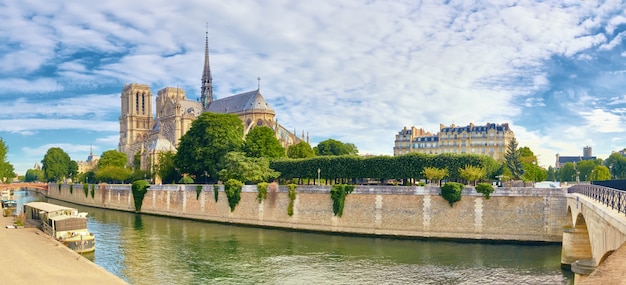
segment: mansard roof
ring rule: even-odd
[[[440,132],[445,132],[462,133],[463,131],[468,132],[485,132],[491,129],[493,129],[499,132],[505,132],[510,130],[508,123],[499,124],[493,123],[488,123],[485,125],[480,126],[472,124],[465,126],[460,126],[442,127]]]
[[[220,113],[237,113],[254,110],[259,111],[264,111],[274,113],[274,111],[265,100],[258,89],[253,91],[247,92],[216,100],[210,103],[208,109],[209,112]]]

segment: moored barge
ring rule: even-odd
[[[79,213],[77,209],[44,202],[31,202],[24,205],[24,211],[27,221],[36,223],[42,231],[56,239],[71,249],[80,253],[91,252],[95,250],[95,236],[87,230],[87,213],[83,212]]]

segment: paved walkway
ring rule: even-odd
[[[35,228],[13,229],[8,229],[4,226],[13,224],[13,217],[0,217],[0,284],[45,284],[49,285],[58,284],[88,284],[92,285],[103,284],[127,284],[125,281],[102,268],[56,241],[45,235],[39,230]]]

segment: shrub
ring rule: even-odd
[[[60,193],[61,191],[61,184],[58,184],[58,189]]]
[[[85,183],[82,184],[84,193],[86,198],[88,197],[89,191],[89,184]]]
[[[293,216],[294,206],[294,202],[296,198],[296,191],[297,185],[295,184],[288,184],[288,194],[290,201],[288,207],[288,214],[289,216]]]
[[[423,186],[421,187],[426,186],[426,183],[424,182],[420,182],[416,185],[419,186]]]
[[[188,175],[184,175],[178,182],[178,183],[183,184],[193,184],[194,182],[194,180],[190,177]]]
[[[200,195],[202,191],[202,187],[201,185],[197,185],[196,188],[196,199],[198,200]]]
[[[351,185],[340,184],[336,184],[332,186],[330,191],[331,195],[331,199],[333,200],[333,212],[335,216],[341,217],[343,213],[343,210],[345,202],[345,197],[354,190],[355,186]]]
[[[147,192],[147,190],[150,186],[150,185],[147,181],[143,180],[137,180],[132,183],[132,191],[134,202],[134,204],[136,212],[139,212],[141,209],[144,197]]]
[[[215,202],[218,202],[219,192],[218,193],[219,189],[219,185],[215,184],[214,186],[213,184],[214,196]]]
[[[261,202],[261,201],[266,199],[267,197],[267,188],[269,184],[270,183],[264,182],[262,182],[257,184],[257,191],[258,189],[257,200],[260,204]]]
[[[235,179],[229,179],[224,185],[225,192],[228,200],[231,212],[235,210],[234,209],[239,202],[240,200],[240,195],[243,185],[243,183]]]
[[[479,183],[475,188],[476,192],[483,194],[486,199],[490,199],[490,195],[494,192],[494,189],[492,185],[488,183]]]
[[[73,184],[69,184],[69,191],[71,195],[73,192]]]
[[[95,185],[93,184],[91,184],[91,197],[93,200],[95,193]]]
[[[460,183],[452,182],[446,182],[441,188],[441,195],[444,199],[448,201],[451,207],[456,202],[461,200],[461,192],[464,187],[464,185]]]

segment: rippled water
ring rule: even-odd
[[[574,277],[560,269],[560,245],[525,245],[472,243],[345,236],[233,226],[129,213],[71,205],[90,213],[89,229],[96,234],[97,242],[93,259],[95,263],[133,284],[380,284],[571,284]]]

